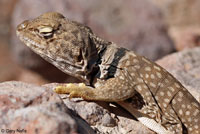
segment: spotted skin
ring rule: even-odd
[[[138,55],[133,52],[123,48],[117,47],[114,43],[106,41],[98,37],[87,27],[81,24],[69,20],[59,13],[51,12],[42,15],[35,19],[27,21],[25,21],[17,27],[17,35],[23,42],[35,52],[48,61],[67,74],[74,76],[82,80],[86,85],[67,84],[56,88],[55,91],[58,93],[66,93],[70,94],[70,97],[81,97],[86,100],[104,101],[111,102],[116,102],[132,114],[147,127],[160,134],[174,133],[175,134],[200,134],[200,105],[194,98],[173,76],[160,66],[144,57]]]

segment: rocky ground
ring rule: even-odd
[[[200,103],[200,50],[199,46],[200,36],[199,16],[198,12],[200,4],[199,0],[178,0],[174,1],[162,0],[129,0],[125,2],[122,0],[114,1],[81,0],[71,1],[61,0],[58,2],[51,0],[36,1],[32,0],[1,0],[0,3],[0,95],[0,130],[6,130],[10,132],[19,131],[34,134],[38,133],[55,134],[64,134],[68,133],[73,134],[80,133],[86,134],[90,133],[111,134],[154,134],[152,132],[137,121],[127,112],[115,104],[109,104],[102,102],[87,102],[80,99],[75,99],[69,100],[66,95],[58,95],[51,90],[60,82],[78,82],[78,80],[68,76],[57,69],[33,53],[16,38],[15,31],[16,25],[26,19],[30,19],[48,11],[57,11],[62,13],[69,18],[82,22],[91,27],[96,34],[108,40],[113,41],[122,46],[130,49],[153,60],[160,59],[155,61],[162,66],[175,76],[191,93]]]

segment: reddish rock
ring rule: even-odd
[[[200,7],[200,1],[198,0],[150,0],[152,1],[159,7],[161,8],[164,15],[166,21],[169,26],[169,34],[173,39],[175,43],[175,46],[178,51],[189,48],[195,47],[200,45],[199,41],[200,39],[200,13],[199,15],[200,10],[199,5]]]
[[[171,28],[169,32],[173,39],[174,39],[175,45],[177,51],[180,51],[184,49],[193,48],[199,46],[200,46],[200,26],[187,26],[183,27]]]
[[[11,131],[25,131],[29,134],[53,134],[51,133],[58,134],[79,134],[77,133],[85,134],[89,133],[94,134],[94,132],[86,122],[85,122],[65,106],[65,105],[58,95],[50,90],[43,87],[12,81],[14,82],[10,82],[0,83],[0,123],[1,129],[5,130],[7,129]]]

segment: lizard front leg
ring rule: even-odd
[[[71,84],[73,83],[62,85],[64,86],[59,86],[55,88],[55,92],[60,93],[65,93],[70,94],[70,96],[71,98],[76,97],[80,97],[84,99],[85,100],[102,101],[113,102],[123,101],[133,96],[135,92],[133,83],[128,82],[127,74],[125,70],[121,70],[119,76],[105,80],[99,80],[95,85],[95,87],[87,86],[84,84]]]

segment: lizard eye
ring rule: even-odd
[[[40,35],[43,35],[41,36],[48,38],[46,37],[51,37],[53,34],[53,28],[48,26],[43,26],[38,28]]]

